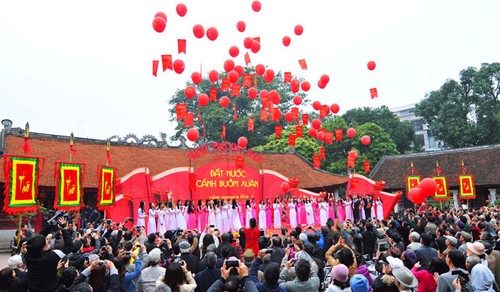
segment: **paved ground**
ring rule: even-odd
[[[4,269],[2,268],[7,267],[7,260],[8,260],[10,256],[11,255],[7,253],[3,253],[1,254],[0,255],[0,269]]]

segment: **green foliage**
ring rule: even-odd
[[[500,133],[498,129],[500,125],[500,102],[498,98],[500,94],[500,62],[491,64],[482,64],[480,70],[470,67],[461,71],[459,81],[447,80],[440,89],[429,93],[426,98],[416,105],[416,114],[424,119],[430,126],[435,136],[444,143],[444,147],[459,148],[500,143]]]
[[[213,84],[209,79],[204,78],[200,84],[196,85],[191,82],[187,82],[186,86],[190,85],[195,87],[197,94],[193,99],[187,99],[184,93],[184,89],[178,91],[172,96],[168,102],[170,106],[169,111],[170,121],[175,121],[176,117],[176,104],[186,103],[187,107],[187,111],[194,113],[194,127],[200,131],[200,136],[199,143],[204,143],[210,141],[221,141],[222,125],[226,125],[226,141],[232,142],[236,143],[239,137],[244,136],[248,139],[248,148],[269,143],[269,138],[275,131],[275,126],[279,124],[270,120],[266,121],[260,121],[260,114],[262,106],[259,96],[253,100],[248,97],[247,92],[248,88],[243,87],[243,76],[239,78],[238,82],[241,86],[240,97],[231,96],[231,90],[224,92],[217,90],[217,102],[211,101],[207,106],[198,108],[197,96],[202,92],[210,96],[210,88],[213,87],[219,89],[221,86],[221,79],[227,77],[227,72],[219,72],[219,81]],[[291,94],[289,88],[289,83],[282,83],[283,77],[282,72],[277,72],[272,82],[266,83],[261,76],[257,76],[257,86],[254,86],[259,92],[264,89],[268,91],[277,90],[280,96],[281,101],[276,107],[280,109],[283,114],[281,121],[284,121],[284,114],[289,111],[293,104],[292,100],[295,95]],[[175,136],[170,138],[175,141],[189,129],[184,126],[184,121],[180,119],[177,123]],[[219,99],[223,96],[228,96],[232,103],[226,108],[222,108],[219,104]],[[248,131],[248,117],[254,118],[254,132]],[[245,68],[245,74],[254,74],[255,70],[253,67]],[[236,103],[236,107],[238,119],[234,120],[234,103]],[[298,94],[302,96],[304,104],[308,102],[307,97],[303,94]],[[203,126],[207,136],[203,139]],[[198,120],[198,109],[199,111],[200,120]],[[252,85],[254,80],[252,76]]]
[[[408,121],[402,121],[392,112],[386,106],[382,106],[379,108],[374,108],[374,109],[366,107],[362,108],[352,109],[346,112],[343,117],[349,125],[356,127],[368,122],[374,122],[381,127],[389,134],[396,145],[397,150],[401,153],[420,151],[423,145],[418,140],[413,125]]]

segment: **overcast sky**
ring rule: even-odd
[[[469,66],[478,67],[483,63],[498,62],[500,54],[499,19],[500,0],[471,1],[449,0],[390,1],[370,0],[346,1],[328,0],[300,1],[262,0],[262,10],[257,13],[251,9],[252,0],[234,0],[136,1],[128,0],[48,1],[29,0],[25,1],[1,1],[0,9],[0,119],[11,119],[17,128],[30,121],[31,131],[55,134],[104,139],[114,135],[124,136],[133,132],[140,137],[146,134],[173,133],[173,126],[168,121],[168,99],[189,80],[192,72],[202,70],[205,77],[211,69],[222,70],[224,61],[230,58],[228,48],[234,45],[240,47],[240,55],[234,59],[236,64],[244,65],[243,38],[248,37],[261,37],[261,50],[256,54],[250,53],[252,65],[262,63],[275,71],[288,71],[311,82],[310,98],[326,104],[339,103],[342,113],[351,108],[387,106],[393,108],[419,102],[429,91],[438,89],[447,78],[458,79],[459,71]],[[172,54],[174,59],[182,59],[187,66],[183,74],[159,70],[157,78],[152,75],[152,60],[159,59],[162,54]],[[192,27],[196,24],[217,28],[220,36],[214,41],[194,38]],[[163,33],[156,33],[152,27],[153,17],[158,10],[167,14],[167,26]],[[331,80],[325,89],[319,89],[316,84],[322,74],[328,74]],[[187,54],[177,54],[177,39],[187,39]],[[174,6],[183,2],[188,8],[185,18],[178,16]],[[246,23],[246,31],[242,33],[236,30],[236,23],[241,20]],[[379,98],[371,100],[369,90],[372,86],[378,89]],[[299,24],[305,28],[301,36],[294,35],[294,27]],[[291,36],[291,46],[283,47],[282,36]],[[375,71],[368,71],[366,64],[373,59],[377,65]],[[306,59],[308,70],[300,70],[298,59]]]

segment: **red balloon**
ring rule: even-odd
[[[317,119],[313,119],[311,123],[312,127],[317,130],[319,130],[321,127],[321,120],[316,118]]]
[[[275,108],[274,115],[275,120],[280,120],[283,114],[281,110],[279,108]]]
[[[216,82],[219,78],[219,73],[215,70],[213,70],[209,72],[209,79],[212,83]]]
[[[166,21],[164,18],[157,16],[159,17],[155,17],[152,23],[153,27],[156,32],[160,33],[164,31],[166,27]]]
[[[371,139],[370,136],[366,135],[364,135],[363,137],[362,135],[361,142],[363,145],[367,146],[371,143]]]
[[[264,89],[260,91],[259,95],[261,99],[265,98],[269,96],[269,92],[266,90]]]
[[[267,69],[265,72],[263,77],[266,82],[269,83],[272,81],[275,75],[274,71],[271,69]]]
[[[356,130],[353,128],[349,128],[347,131],[347,133],[348,137],[352,139],[353,138],[356,136]]]
[[[187,11],[187,6],[182,3],[178,3],[176,7],[176,11],[179,16],[184,17],[186,15]]]
[[[317,130],[313,128],[310,128],[308,132],[311,138],[312,137],[316,137],[317,135]]]
[[[224,62],[224,68],[226,72],[228,72],[234,69],[235,64],[233,60],[229,59]]]
[[[324,141],[325,137],[325,132],[321,131],[320,130],[317,134],[317,139],[320,141]]]
[[[198,95],[198,102],[200,106],[207,106],[209,102],[209,98],[207,94],[206,94],[203,93]]]
[[[301,83],[301,87],[303,91],[307,92],[310,88],[311,86],[309,82],[308,81],[304,81]]]
[[[302,25],[296,25],[294,29],[295,34],[298,36],[302,34],[304,29],[303,29]]]
[[[422,190],[418,187],[415,187],[411,189],[408,194],[408,197],[411,198],[412,202],[416,204],[421,204],[425,201],[425,197],[423,194]]]
[[[368,69],[370,70],[374,70],[376,66],[376,63],[373,61],[369,61],[367,65]]]
[[[245,31],[246,27],[246,25],[244,21],[238,21],[236,25],[238,31],[243,32]]]
[[[237,72],[239,75],[239,77],[243,76],[244,72],[244,68],[240,65],[236,65],[238,66],[235,66],[233,70]]]
[[[290,187],[288,182],[282,182],[281,186],[281,190],[284,192],[285,192],[289,191]]]
[[[164,19],[166,23],[167,20],[167,17],[165,13],[163,12],[157,12],[154,17],[160,17]]]
[[[334,103],[335,104],[332,104],[330,108],[332,113],[335,114],[337,114],[339,112],[339,108],[340,109],[338,104]]]
[[[256,88],[252,87],[248,89],[248,97],[251,99],[255,99],[257,96],[258,92]]]
[[[184,61],[178,59],[173,62],[173,68],[176,73],[179,74],[183,73],[185,66]]]
[[[192,98],[196,95],[196,89],[192,86],[187,86],[184,91],[187,98],[191,99]]]
[[[437,185],[436,181],[434,179],[430,178],[424,178],[418,185],[418,187],[421,189],[424,196],[427,197],[434,195],[436,191]]]
[[[261,5],[260,1],[255,0],[255,1],[252,2],[252,7],[253,11],[258,12],[261,10]]]
[[[302,103],[302,99],[301,96],[297,96],[299,95],[295,96],[294,95],[293,102],[295,105],[299,105]]]
[[[202,77],[200,73],[198,72],[194,72],[191,74],[191,78],[193,82],[193,83],[197,84],[201,83],[202,79]]]
[[[285,115],[285,120],[288,122],[292,122],[294,119],[294,114],[291,112],[287,112]]]
[[[284,36],[282,40],[283,45],[286,47],[288,47],[289,46],[291,42],[291,38],[288,36]]]
[[[314,101],[312,104],[314,110],[320,110],[321,108],[321,103],[318,101]]]
[[[231,46],[229,49],[229,53],[231,57],[237,57],[239,54],[239,48],[236,46]]]
[[[192,141],[190,142],[195,142],[199,137],[199,133],[197,129],[196,128],[192,128],[187,131],[187,136],[188,140]]]
[[[255,71],[257,75],[262,76],[265,72],[265,66],[261,64],[257,64],[255,68]]]
[[[215,27],[211,27],[207,29],[206,34],[208,39],[212,41],[216,40],[218,36],[218,31]]]
[[[254,39],[250,37],[246,37],[244,40],[244,47],[247,49],[251,49],[253,45],[254,40],[252,40]]]
[[[239,137],[238,142],[237,144],[242,148],[246,148],[248,143],[248,141],[246,137],[242,136],[243,137]]]
[[[352,159],[357,159],[359,154],[356,150],[352,150],[348,152],[348,156],[354,158]]]
[[[230,99],[226,96],[224,96],[220,98],[219,103],[221,107],[226,108],[230,105]]]
[[[324,89],[326,87],[326,83],[325,85],[321,80],[319,80],[317,85],[319,85],[317,86],[321,89]]]
[[[193,26],[193,33],[196,38],[201,38],[205,35],[205,31],[204,27],[200,24],[197,24]]]
[[[330,78],[329,77],[327,74],[323,74],[320,78],[321,83],[326,85],[327,84],[328,84]]]
[[[325,114],[328,115],[330,114],[330,107],[326,106],[325,110]]]
[[[259,52],[261,47],[260,42],[256,41],[253,41],[251,49],[252,52],[255,53]]]
[[[272,102],[272,103],[276,105],[280,103],[280,96],[278,92],[278,91],[273,89],[269,92],[269,96]]]
[[[238,81],[239,77],[239,76],[238,72],[237,72],[233,70],[231,71],[229,71],[227,75],[228,79],[230,83],[236,83]]]
[[[296,79],[292,79],[294,80],[291,80],[290,84],[291,90],[293,93],[297,93],[299,91],[300,87],[300,81]]]

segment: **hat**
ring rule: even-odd
[[[480,242],[477,241],[473,243],[467,242],[466,247],[467,245],[467,250],[469,250],[474,254],[478,255],[482,255],[485,253],[485,249],[484,245]]]
[[[245,264],[246,266],[247,264],[248,263],[252,263],[254,261],[255,255],[254,251],[251,249],[246,249],[244,253],[243,254],[243,260]]]
[[[472,241],[472,237],[471,234],[468,233],[464,231],[461,231],[460,233],[463,238],[464,236],[465,241],[469,242]]]
[[[392,269],[396,269],[402,267],[404,267],[404,264],[401,259],[390,256],[387,256],[386,259],[387,263],[388,262]]]
[[[343,264],[338,264],[333,267],[331,273],[332,271],[332,278],[342,283],[346,283],[349,278],[349,271],[347,267]]]
[[[334,224],[334,222],[332,218],[328,218],[327,222],[326,223],[327,226],[332,227]]]
[[[413,288],[417,286],[418,282],[416,278],[413,274],[409,269],[405,267],[402,267],[397,269],[393,269],[392,273],[395,278],[399,281],[401,285],[407,288]]]
[[[350,283],[350,285],[352,292],[368,292],[369,290],[369,284],[368,279],[364,276],[360,274],[356,274],[351,278]]]
[[[407,259],[414,263],[416,260],[416,256],[414,252],[410,250],[406,250],[404,253],[405,259]]]
[[[460,221],[460,222],[457,223],[457,226],[461,229],[462,229],[466,226],[465,225],[464,223]]]
[[[457,241],[456,237],[447,235],[443,237],[445,237],[453,246],[456,246],[457,245]]]
[[[191,248],[191,244],[188,241],[184,240],[179,243],[179,248],[181,252],[181,253],[185,253],[189,252],[189,249]]]
[[[18,268],[19,263],[22,263],[23,261],[21,256],[19,255],[14,255],[10,257],[7,262],[8,267],[12,269]]]
[[[151,262],[159,262],[161,258],[161,250],[159,248],[155,248],[151,250],[148,255],[148,260]]]

